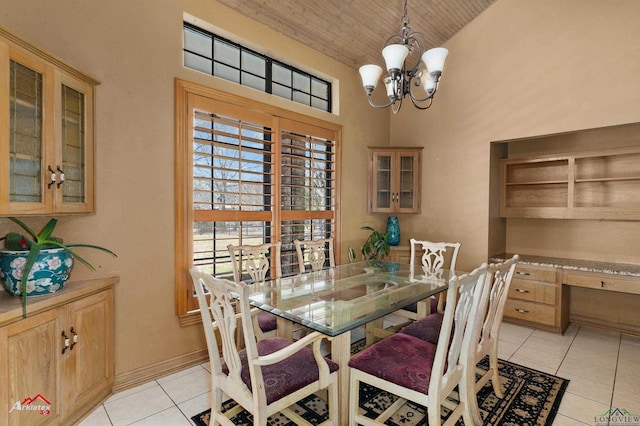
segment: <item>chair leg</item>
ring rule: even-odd
[[[490,355],[490,366],[493,371],[492,375],[491,380],[494,390],[494,391],[499,398],[503,398],[504,393],[504,389],[499,376],[498,362],[497,351],[497,347]]]
[[[359,391],[360,381],[355,378],[352,370],[350,376],[349,396],[348,400],[349,408],[349,426],[356,426],[355,417],[358,411],[359,403]],[[342,399],[342,403],[345,403],[344,399]]]
[[[210,426],[216,426],[220,424],[217,419],[216,413],[221,413],[222,411],[223,397],[224,395],[221,389],[217,388],[214,383],[211,394],[211,398],[210,402],[212,411],[210,419]]]
[[[465,425],[475,425],[480,426],[483,424],[477,402],[476,384],[475,377],[475,364],[470,368],[466,369],[465,374],[459,385],[459,392],[460,402],[462,405],[462,415]]]
[[[474,391],[473,398],[470,399],[463,412],[463,416],[465,424],[482,425],[483,423],[482,419],[477,402],[477,397]]]
[[[329,417],[334,425],[338,425],[339,420],[338,417],[339,413],[338,406],[338,392],[337,381],[338,379],[336,375],[333,382],[327,389],[327,401],[329,405]]]
[[[427,407],[428,421],[428,425],[431,426],[441,426],[441,412],[440,403],[436,402],[436,406],[432,407]]]

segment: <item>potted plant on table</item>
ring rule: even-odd
[[[380,260],[389,255],[390,251],[390,247],[388,240],[390,233],[389,231],[383,233],[374,229],[374,228],[368,226],[364,226],[360,229],[371,231],[371,232],[361,249],[363,260],[370,260],[368,259]],[[350,246],[348,250],[349,259],[352,263],[356,258],[355,250]]]
[[[51,218],[38,234],[18,218],[10,217],[9,219],[18,224],[23,230],[27,232],[27,236],[12,231],[0,240],[5,240],[6,250],[0,250],[0,278],[5,289],[12,295],[22,297],[23,317],[26,318],[26,297],[31,296],[48,294],[60,290],[68,279],[74,264],[74,259],[79,260],[92,270],[96,270],[89,262],[72,249],[76,247],[86,247],[100,250],[116,256],[114,252],[106,248],[88,244],[64,244],[61,238],[51,236],[57,224],[57,219]]]

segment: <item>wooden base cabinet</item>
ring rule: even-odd
[[[562,274],[557,272],[557,268],[518,264],[505,305],[504,318],[508,321],[564,333],[568,325],[568,309],[563,309],[564,305],[568,307],[568,292],[562,285]]]
[[[113,288],[106,288],[92,294],[83,295],[79,298],[0,327],[0,425],[47,425],[70,424],[78,420],[104,399],[111,394],[114,380],[113,341]]]
[[[640,301],[640,278],[636,275],[622,275],[607,273],[601,273],[589,271],[565,270],[563,283],[571,289],[571,306],[570,319],[572,323],[580,324],[633,335],[640,336],[640,315],[638,315],[638,308]]]

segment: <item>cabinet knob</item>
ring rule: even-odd
[[[70,340],[65,331],[63,330],[61,334],[61,335],[63,339],[63,346],[62,353],[63,355],[70,346]]]
[[[515,312],[516,311],[520,313],[529,313],[529,311],[524,309],[519,308],[515,308]]]
[[[56,183],[57,178],[56,173],[49,164],[48,169],[49,173],[50,171],[50,181],[47,185],[48,188],[51,188],[52,185]]]
[[[59,165],[55,167],[57,168],[56,169],[59,174],[59,180],[56,184],[56,187],[59,188],[61,187],[65,180],[65,176],[64,172]]]
[[[78,335],[76,331],[75,331],[73,327],[71,327],[70,330],[71,333],[73,337],[72,336],[73,344],[72,342],[69,348],[71,350],[73,350],[74,346],[77,344],[78,340]]]
[[[516,271],[517,276],[518,275],[528,276],[531,274],[528,272]]]
[[[519,293],[529,293],[529,290],[522,289],[516,288],[515,291]]]

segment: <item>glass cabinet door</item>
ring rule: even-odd
[[[30,56],[4,46],[0,42],[0,67],[7,77],[0,91],[0,102],[4,103],[0,111],[0,123],[6,123],[5,131],[0,142],[0,214],[10,215],[45,213],[47,208],[51,203],[51,195],[47,187],[47,183],[51,176],[46,170],[47,155],[51,154],[48,147],[52,139],[52,124],[53,112],[49,109],[52,103],[51,89],[53,70],[44,63]]]
[[[91,113],[92,101],[91,88],[83,86],[80,82],[73,81],[66,77],[60,82],[59,87],[61,91],[60,110],[60,142],[56,157],[56,170],[59,176],[55,198],[56,208],[69,212],[91,212],[92,200],[91,194],[92,180],[92,133],[91,122],[88,118]]]
[[[379,210],[384,209],[392,210],[392,163],[394,158],[392,155],[384,153],[374,154],[374,162],[376,165],[374,188],[374,208]]]
[[[400,154],[398,159],[399,167],[399,172],[398,209],[414,209],[416,185],[415,177],[416,159],[414,153],[407,154],[409,155]]]

